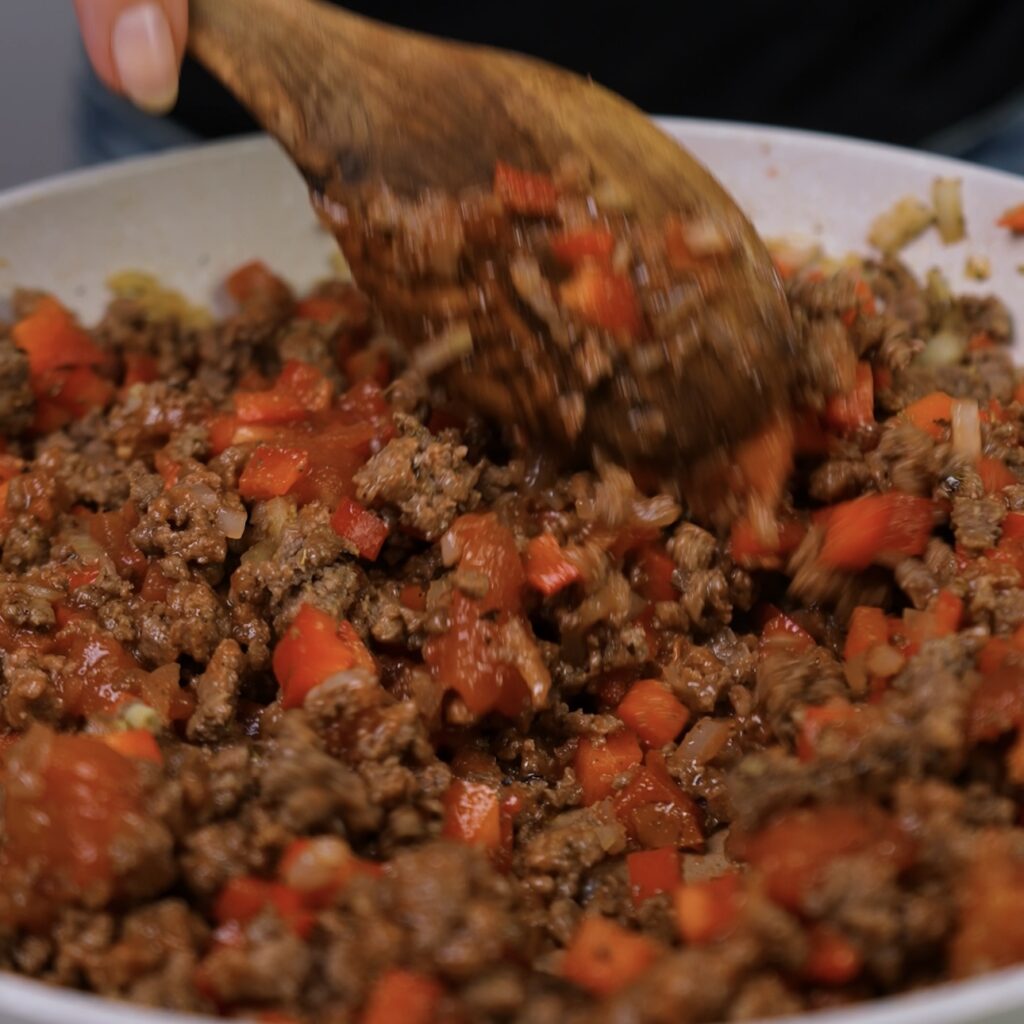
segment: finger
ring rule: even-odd
[[[87,53],[99,76],[111,89],[125,94],[140,107],[150,112],[164,112],[172,107],[177,97],[179,71],[187,36],[187,0],[74,0]]]

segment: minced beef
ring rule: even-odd
[[[1020,828],[1024,761],[1024,389],[1007,356],[1011,325],[997,300],[956,299],[893,263],[785,266],[794,322],[810,350],[803,404],[722,459],[716,515],[703,492],[619,467],[598,451],[593,469],[571,472],[474,416],[375,333],[368,303],[351,285],[332,281],[299,298],[261,264],[240,269],[228,282],[239,308],[221,324],[200,324],[138,298],[117,300],[93,333],[65,320],[85,357],[70,392],[39,387],[19,349],[0,337],[0,872],[0,966],[29,977],[153,1007],[271,1021],[382,1024],[372,1008],[412,999],[423,1019],[505,1024],[710,1022],[796,1013],[891,994],[1024,961],[1024,833]],[[394,202],[371,210],[392,246],[405,231],[413,270],[443,289],[490,220],[460,225],[451,209]],[[542,249],[514,265],[515,317],[565,328],[544,244],[570,244],[534,221]],[[938,330],[963,332],[964,355],[937,367],[927,344]],[[563,338],[594,375],[604,372],[584,333]],[[24,293],[14,311],[30,319],[42,298]],[[601,255],[601,232],[572,241]]]

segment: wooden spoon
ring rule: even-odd
[[[490,189],[497,161],[551,174],[569,158],[586,161],[606,190],[626,198],[634,218],[660,224],[668,215],[700,219],[728,240],[730,258],[715,261],[713,282],[671,340],[655,339],[670,355],[657,372],[635,373],[625,362],[601,382],[581,387],[579,365],[542,333],[507,327],[520,322],[508,296],[494,285],[495,269],[477,277],[470,267],[459,301],[469,302],[474,349],[447,371],[446,384],[484,413],[519,424],[532,438],[566,452],[599,448],[628,463],[674,469],[753,432],[773,410],[788,401],[798,373],[793,327],[779,280],[764,246],[734,201],[703,167],[632,105],[589,80],[530,58],[399,30],[313,0],[191,0],[190,49],[283,145],[308,182],[320,212],[330,220],[358,283],[372,295],[407,339],[443,330],[452,293],[396,296],[393,268],[372,243],[365,205],[383,186],[402,198]],[[495,308],[505,317],[496,328]]]

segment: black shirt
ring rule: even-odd
[[[460,0],[437,4],[400,0],[357,0],[346,7],[388,22],[459,39],[500,46],[539,56],[595,78],[650,112],[759,122],[822,130],[913,145],[996,104],[1024,86],[1024,1],[1016,0],[714,0],[697,3],[680,0],[575,3],[564,0],[517,0],[512,5]],[[253,127],[243,113],[196,67],[188,65],[176,116],[204,135],[220,135]]]

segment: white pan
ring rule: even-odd
[[[298,176],[271,142],[255,138],[123,163],[33,185],[0,195],[0,307],[15,285],[52,290],[89,321],[98,316],[106,300],[104,283],[109,274],[124,269],[148,269],[198,302],[214,302],[216,285],[233,266],[260,257],[298,287],[332,272],[332,243],[317,227]],[[1024,325],[1024,239],[1013,240],[994,223],[1005,208],[1024,202],[1024,179],[952,161],[888,147],[798,132],[669,119],[664,127],[684,141],[737,197],[766,237],[795,236],[818,242],[835,255],[863,249],[871,218],[906,193],[928,198],[935,176],[962,178],[968,239],[945,248],[931,230],[903,254],[919,273],[937,264],[948,274],[955,290],[998,294],[1009,303],[1018,325]],[[913,995],[813,1017],[815,1024],[1019,1024],[1024,1021],[1024,972],[1023,968]],[[198,1019],[125,1007],[0,974],[0,1024],[170,1024]],[[988,256],[992,266],[992,277],[983,283],[965,278],[964,269],[968,255]],[[1024,326],[1020,328],[1016,345],[1024,345]]]

